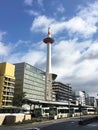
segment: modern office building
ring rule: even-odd
[[[90,105],[96,107],[97,107],[97,102],[95,97],[90,97]]]
[[[85,93],[82,91],[75,91],[74,94],[75,99],[78,101],[77,104],[81,104],[82,106],[86,105],[85,98]]]
[[[25,96],[26,94],[25,98],[29,99],[38,100],[45,100],[45,72],[44,72],[41,70],[27,63],[23,62],[24,63],[19,63],[15,64],[15,78],[16,76],[15,85],[15,93],[20,92],[25,92]]]
[[[98,109],[98,99],[96,99],[97,107]]]
[[[72,88],[69,84],[65,84],[60,82],[53,82],[52,86],[53,90],[55,93],[56,102],[57,101],[62,101],[60,102],[67,101],[68,101],[72,99]]]
[[[5,62],[1,63],[0,64],[0,107],[11,107],[12,105],[13,98],[14,94],[15,78],[14,74],[15,70],[15,66],[9,63]]]
[[[85,97],[85,105],[90,105],[90,98],[89,94],[84,91],[81,91],[84,93]]]

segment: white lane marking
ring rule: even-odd
[[[40,128],[29,128],[26,130],[40,130]]]

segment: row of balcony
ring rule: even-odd
[[[7,99],[9,100],[5,99],[7,100],[2,100],[2,103],[7,102],[12,102],[12,99]]]
[[[7,88],[2,91],[6,92],[10,92],[14,93],[14,89],[7,89]]]
[[[15,83],[4,82],[4,86],[13,87],[15,86]]]
[[[16,82],[15,81],[15,79],[10,78],[6,77],[4,77],[4,81]]]
[[[12,106],[12,102],[2,102],[2,107]]]
[[[11,92],[3,92],[3,96],[11,96],[12,98],[13,94],[12,92]]]

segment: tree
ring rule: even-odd
[[[20,107],[26,102],[23,102],[24,97],[25,99],[26,93],[27,92],[23,92],[19,91],[21,92],[16,92],[13,99],[13,106],[17,106]]]

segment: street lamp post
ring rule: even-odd
[[[81,120],[81,113],[82,109],[81,104],[79,104],[79,108],[80,116],[80,122]]]
[[[70,99],[68,100],[69,112],[69,118],[71,116],[70,113],[70,104],[72,99]]]
[[[72,84],[68,84],[68,101],[69,113],[69,118],[70,116],[70,103],[72,99],[70,99],[70,85]]]

